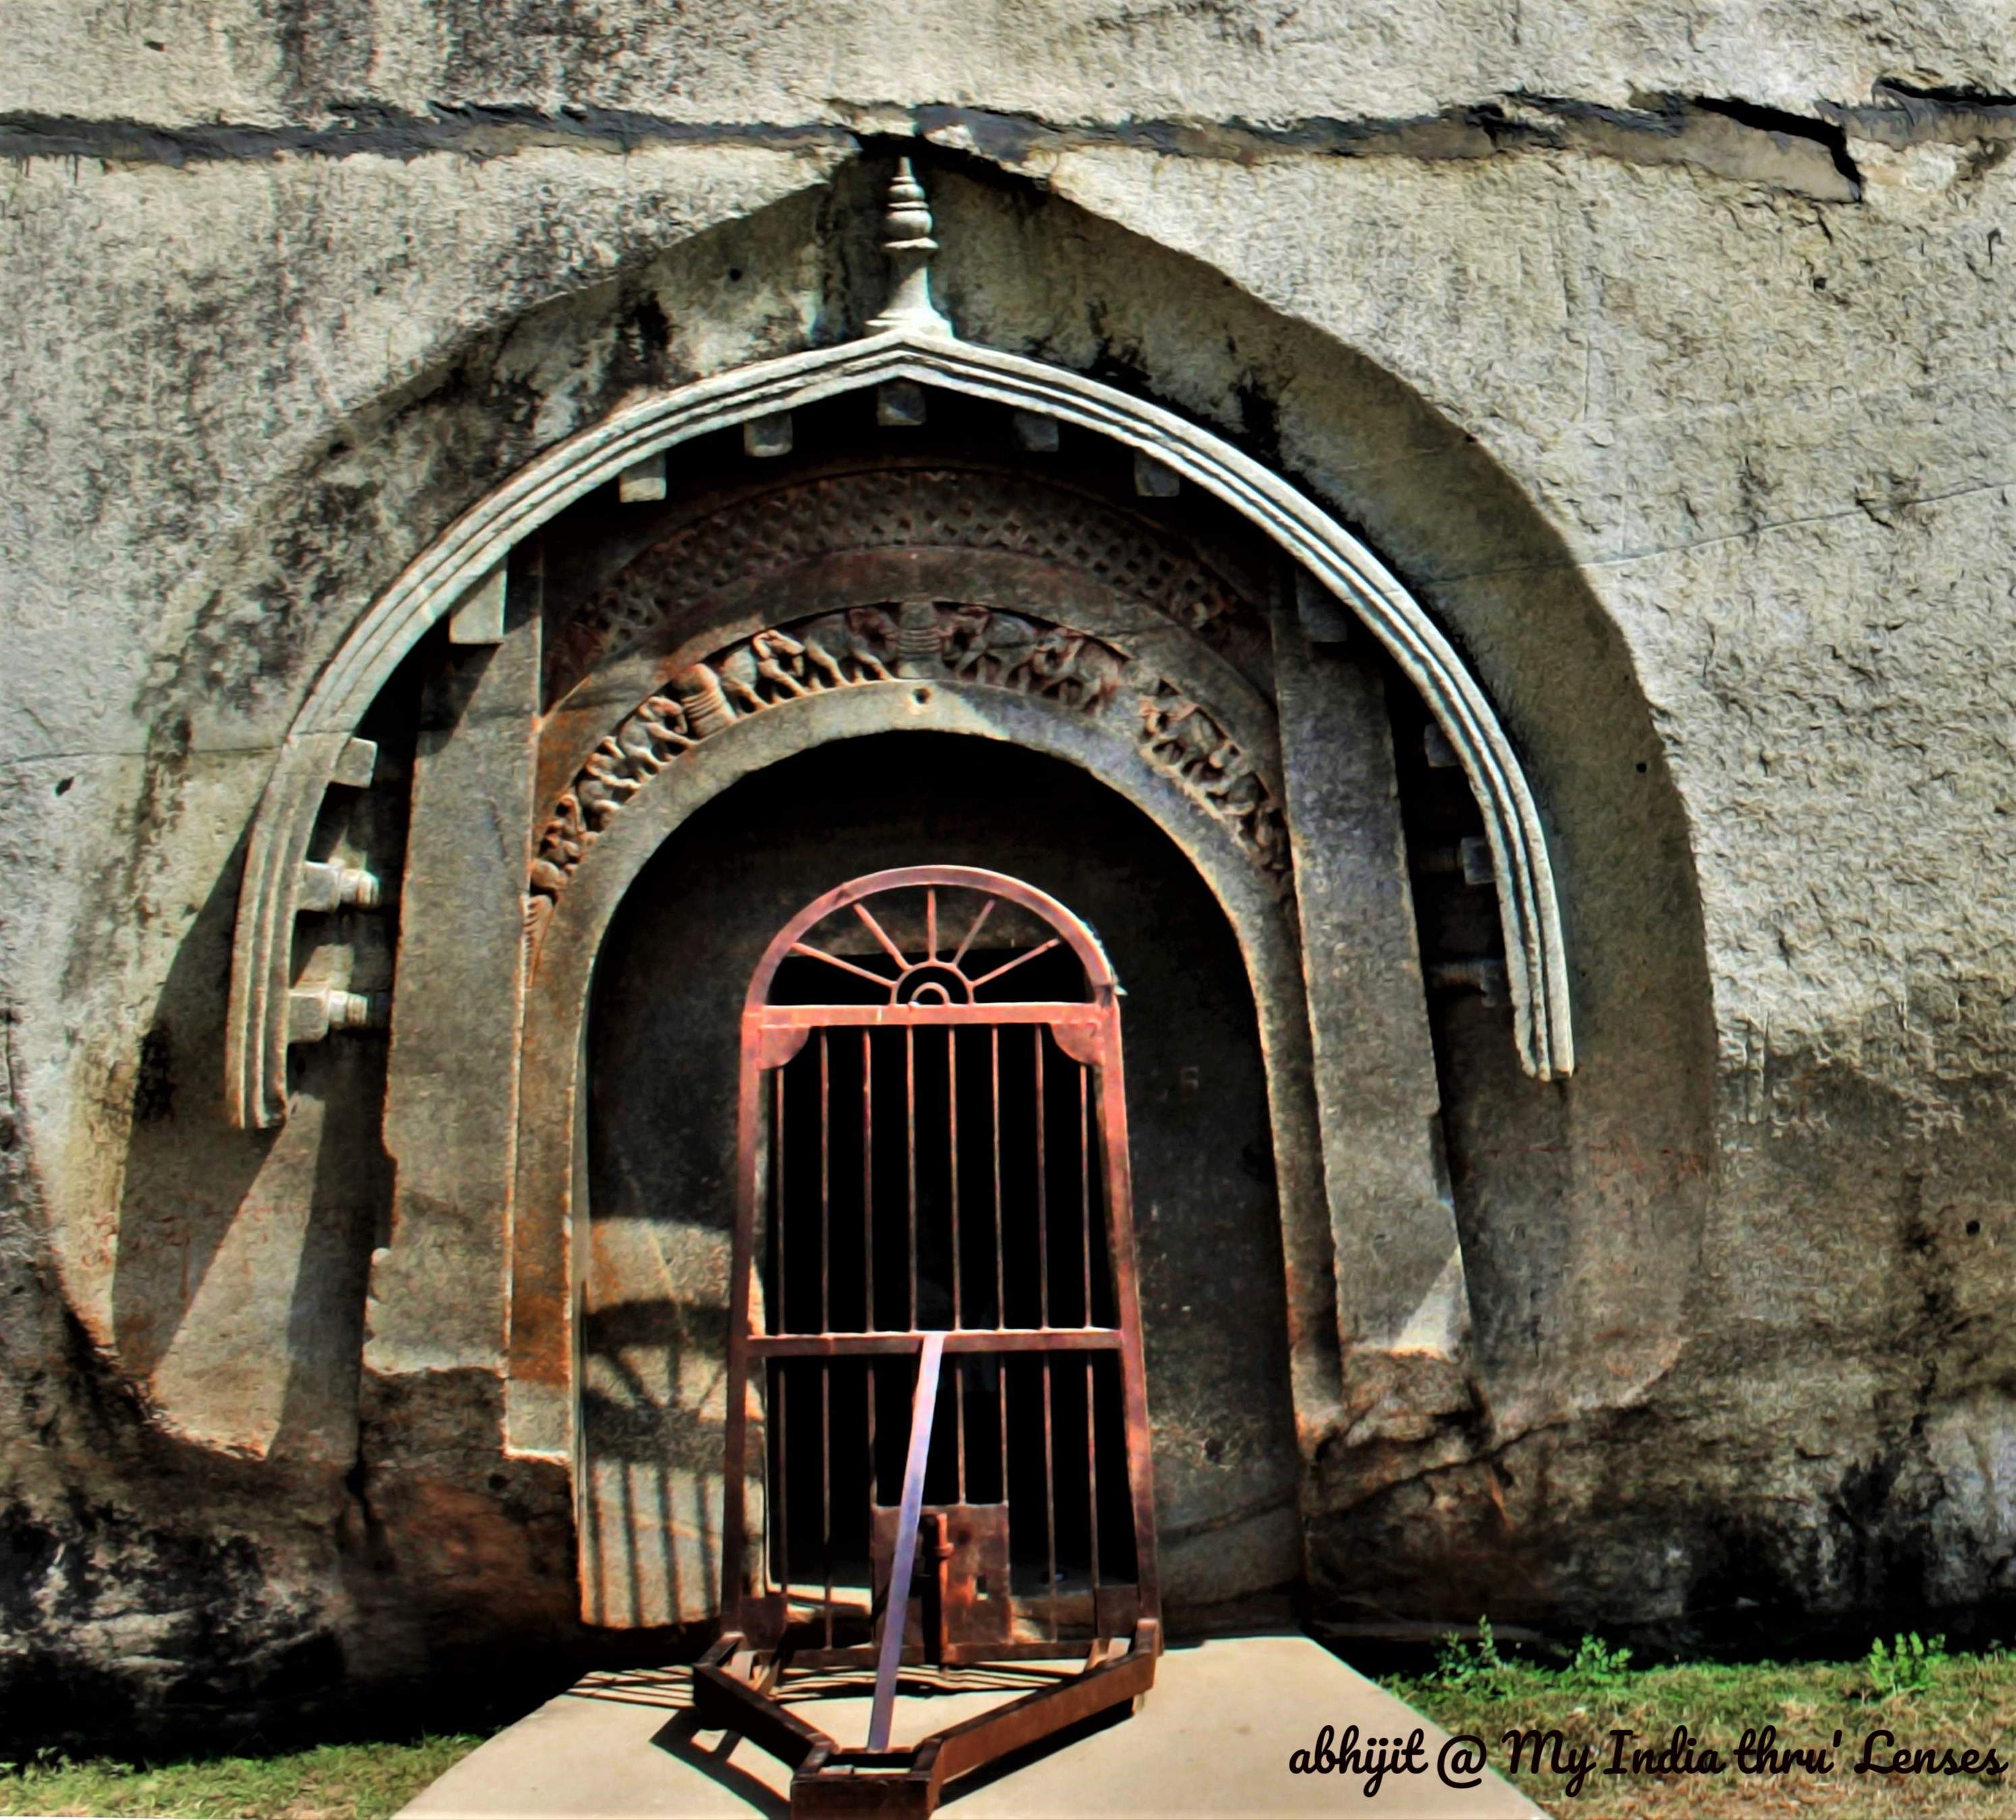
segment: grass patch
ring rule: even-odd
[[[1506,1773],[1510,1751],[1503,1735],[1516,1728],[1550,1732],[1537,1771],[1527,1753],[1511,1779],[1549,1813],[1602,1820],[1663,1820],[1683,1815],[1732,1820],[1793,1813],[1910,1817],[2016,1815],[2016,1779],[2010,1773],[1856,1773],[1869,1734],[1887,1730],[1895,1745],[1877,1740],[1874,1760],[1888,1763],[1894,1750],[1995,1753],[2005,1765],[2016,1760],[2016,1657],[1998,1648],[1980,1654],[1947,1654],[1939,1638],[1885,1638],[1856,1662],[1690,1664],[1636,1670],[1628,1652],[1587,1638],[1571,1663],[1552,1667],[1503,1656],[1484,1624],[1477,1639],[1444,1645],[1435,1671],[1386,1683],[1449,1732],[1484,1739],[1493,1769]],[[1746,1732],[1759,1735],[1775,1726],[1777,1748],[1825,1753],[1827,1761],[1744,1771],[1736,1757]],[[1694,1774],[1647,1757],[1634,1769],[1631,1753],[1665,1750],[1684,1726],[1697,1761],[1712,1747],[1723,1767]],[[1588,1765],[1577,1793],[1567,1792],[1578,1761]],[[1633,1732],[1618,1758],[1613,1732]]]
[[[49,1753],[27,1762],[0,1763],[0,1815],[178,1816],[178,1820],[384,1820],[484,1739],[478,1735],[459,1734],[401,1742],[329,1745],[263,1756],[215,1757],[135,1763],[103,1757],[74,1760]]]

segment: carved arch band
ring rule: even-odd
[[[908,326],[861,340],[753,365],[631,406],[556,446],[464,514],[409,565],[359,621],[321,675],[284,742],[254,822],[239,906],[226,1045],[227,1105],[240,1125],[270,1127],[285,1118],[293,934],[310,841],[324,793],[340,777],[357,725],[402,659],[428,629],[484,589],[498,586],[512,548],[574,501],[655,453],[697,437],[894,380],[911,380],[1055,419],[1147,456],[1225,503],[1264,533],[1362,620],[1418,690],[1459,757],[1481,810],[1497,881],[1518,1048],[1524,1067],[1542,1079],[1567,1075],[1575,1060],[1561,924],[1539,814],[1510,743],[1481,689],[1419,604],[1360,542],[1298,490],[1212,434],[1167,411],[1079,374]]]

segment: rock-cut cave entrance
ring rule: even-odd
[[[914,1613],[958,1660],[1131,1631],[1147,1580],[1136,1530],[1161,1542],[1161,1588],[1179,1631],[1292,1585],[1300,1571],[1283,1284],[1265,1071],[1244,960],[1224,913],[1186,857],[1151,820],[1077,766],[993,740],[919,731],[852,739],[772,765],[711,802],[669,838],[628,892],[598,964],[589,1040],[590,1241],[583,1343],[584,1616],[627,1627],[713,1617],[726,1555],[730,1618],[744,1631],[790,1630],[798,1649],[869,1651],[876,1582],[887,1579],[923,1329],[1015,1330],[1008,1347],[955,1339],[945,1360],[923,1505],[941,1514],[965,1609]],[[770,1019],[807,1032],[790,1056],[748,1076],[743,993],[780,929],[834,881],[924,865],[977,867],[1028,883],[1092,928],[1125,988],[1126,1061],[1102,1090],[1066,1024],[983,1015],[990,1002],[1086,1007],[1086,968],[1042,917],[999,891],[908,886],[822,921],[767,982]],[[1125,1375],[1118,1349],[1029,1339],[1043,1330],[1120,1329],[1109,1137],[1130,1166],[1155,1508],[1132,1508]],[[733,1240],[740,1168],[754,1188],[747,1393],[737,1392]],[[733,1495],[735,1410],[747,1425],[747,1494]],[[896,993],[923,1027],[874,1015]],[[873,1332],[886,1351],[846,1358]]]

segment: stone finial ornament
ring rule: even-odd
[[[900,158],[890,186],[884,218],[884,249],[890,262],[891,281],[886,305],[867,325],[871,334],[897,330],[949,337],[956,332],[933,298],[930,284],[930,262],[939,244],[932,236],[934,222],[923,189],[916,177],[910,158]]]

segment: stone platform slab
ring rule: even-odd
[[[1489,1771],[1471,1789],[1445,1787],[1433,1768],[1445,1734],[1305,1636],[1278,1634],[1215,1640],[1165,1653],[1142,1711],[970,1778],[952,1790],[940,1810],[952,1820],[1040,1816],[1047,1820],[1124,1820],[1124,1817],[1291,1816],[1352,1813],[1438,1820],[1514,1820],[1542,1811]],[[788,1815],[785,1766],[738,1736],[697,1729],[682,1668],[594,1674],[477,1750],[405,1807],[400,1820],[703,1820]],[[1067,1669],[1061,1664],[1019,1664],[1000,1668],[905,1675],[893,1742],[901,1746],[1016,1696]],[[1361,1739],[1405,1738],[1418,1725],[1424,1730],[1427,1773],[1388,1777],[1369,1799],[1362,1775],[1290,1773],[1291,1753],[1313,1745],[1326,1724],[1337,1739],[1354,1724]],[[848,1745],[863,1742],[869,1703],[865,1677],[805,1676],[790,1683],[804,1716]]]

